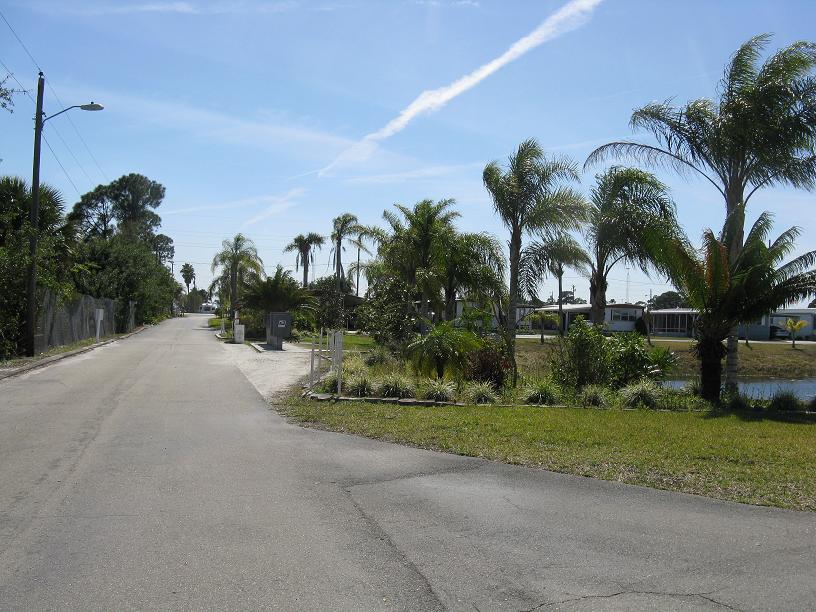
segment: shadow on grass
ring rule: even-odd
[[[812,413],[776,411],[758,409],[740,410],[730,410],[723,408],[718,409],[713,409],[706,413],[705,417],[710,419],[734,416],[745,422],[756,421],[766,421],[785,422],[801,424],[816,424],[816,414]]]

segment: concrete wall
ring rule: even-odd
[[[61,301],[51,292],[47,290],[40,308],[35,343],[35,352],[42,352],[54,347],[73,343],[82,340],[95,337],[96,331],[96,310],[100,308],[104,310],[101,332],[101,336],[112,335],[115,331],[116,301],[111,299],[98,299],[82,295],[68,302]]]

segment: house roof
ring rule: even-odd
[[[591,304],[564,304],[562,308],[564,312],[590,312],[591,308]],[[643,310],[644,306],[626,303],[616,303],[614,304],[607,304],[605,309],[630,309]],[[535,309],[536,311],[553,312],[553,311],[557,312],[559,308],[557,304],[555,305],[550,305]]]
[[[696,314],[698,313],[697,309],[689,308],[668,308],[666,309],[658,309],[650,311],[650,315],[661,314]]]

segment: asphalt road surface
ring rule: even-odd
[[[816,515],[740,505],[424,451],[346,435],[299,428],[281,419],[237,368],[234,351],[216,341],[198,316],[173,320],[122,341],[0,383],[0,610],[248,609],[313,610],[599,610],[676,609],[803,610],[816,608]],[[290,352],[287,364],[265,378],[278,389],[292,383],[305,363],[303,354]]]

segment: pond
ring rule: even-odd
[[[738,381],[739,392],[749,397],[766,399],[771,397],[778,391],[783,390],[792,392],[800,399],[807,401],[816,397],[816,378],[798,379],[793,380],[781,379],[743,378]],[[664,382],[664,385],[671,388],[680,389],[686,386],[690,382],[686,380],[669,380]]]

